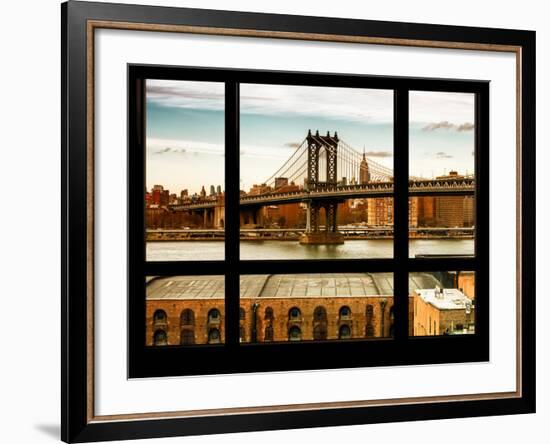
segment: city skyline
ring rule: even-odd
[[[335,132],[357,150],[364,150],[367,156],[379,163],[391,168],[393,163],[393,94],[391,90],[382,90],[243,84],[241,88],[241,189],[246,190],[268,178],[293,152],[305,136],[308,129]],[[149,191],[157,183],[176,193],[188,188],[190,194],[199,193],[202,186],[220,185],[224,188],[224,83],[147,80],[147,113],[146,186]],[[431,177],[458,170],[460,174],[472,173],[474,168],[473,94],[411,92],[410,105],[411,124],[410,139],[410,175],[422,177]]]

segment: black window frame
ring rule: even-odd
[[[147,65],[128,64],[128,206],[129,362],[128,374],[130,378],[259,372],[488,361],[489,355],[489,82],[484,80],[420,78],[330,73],[318,73]],[[239,185],[240,181],[239,136],[239,85],[243,83],[386,89],[394,90],[394,256],[386,259],[260,260],[240,260],[239,255]],[[144,201],[142,191],[145,187],[145,79],[186,80],[225,83],[225,259],[217,261],[146,262]],[[475,94],[475,206],[476,216],[474,257],[409,258],[408,198],[409,166],[409,108],[408,91],[465,92]],[[263,274],[267,273],[392,272],[394,281],[394,336],[390,338],[375,338],[339,341],[318,341],[243,343],[239,342],[239,277],[246,274]],[[225,312],[221,312],[225,331],[225,343],[216,344],[158,347],[146,346],[145,304],[146,276],[169,276],[174,275],[225,275]],[[469,335],[416,337],[408,335],[409,272],[442,271],[475,271],[476,315],[476,332]]]

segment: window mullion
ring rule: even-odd
[[[409,91],[404,88],[394,89],[394,213],[394,258],[396,266],[394,276],[394,299],[395,327],[394,332],[396,341],[405,341],[408,336],[408,316],[409,304],[408,271],[407,267],[408,253],[408,212],[409,152]]]
[[[238,270],[239,256],[239,185],[240,181],[239,162],[239,84],[233,80],[225,83],[225,210],[225,228],[226,232],[225,247],[225,259],[226,263],[225,276],[225,324],[226,344],[230,347],[238,346],[239,340],[239,274]]]

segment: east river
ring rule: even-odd
[[[240,246],[240,253],[241,259],[249,260],[258,259],[346,259],[369,258],[393,258],[393,239],[372,239],[370,240],[347,240],[343,245],[301,245],[296,241],[276,241],[272,240],[260,241],[241,241]],[[224,243],[220,241],[163,241],[159,242],[147,242],[147,261],[184,261],[207,260],[224,260]],[[412,239],[409,244],[409,253],[412,258],[418,254],[454,254],[458,255],[473,254],[474,250],[474,239]]]

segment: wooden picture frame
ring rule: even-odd
[[[62,210],[62,439],[67,442],[80,442],[353,424],[535,412],[535,217],[535,32],[357,20],[81,2],[71,1],[62,5],[62,170],[63,205]],[[517,257],[516,262],[516,389],[512,391],[441,396],[405,397],[377,400],[327,402],[97,415],[95,411],[95,395],[94,288],[99,277],[94,274],[95,190],[99,178],[94,170],[95,106],[95,85],[94,33],[101,28],[145,33],[152,31],[165,33],[279,39],[286,41],[309,41],[421,48],[453,49],[515,54],[516,64],[516,228]],[[421,348],[405,356],[377,361],[356,360],[337,365],[300,361],[299,357],[312,345],[298,347],[279,346],[278,353],[288,352],[296,361],[291,366],[269,361],[269,351],[264,351],[259,364],[239,348],[237,327],[228,327],[230,341],[227,347],[240,363],[218,371],[198,365],[189,372],[176,366],[159,372],[151,363],[151,358],[136,352],[143,331],[130,325],[130,377],[293,370],[383,365],[486,361],[490,359],[488,296],[484,305],[481,301],[479,342],[473,347],[472,338],[451,338],[463,342],[459,350],[467,351],[453,358],[445,355],[445,341],[440,341],[441,358],[436,359]],[[395,165],[396,220],[394,251],[395,291],[407,292],[407,271],[432,270],[437,263],[441,269],[466,269],[473,263],[459,258],[431,259],[423,263],[408,260],[407,207],[408,181],[398,179],[398,173],[408,174],[408,134],[402,122],[408,122],[408,99],[397,93],[395,143],[402,151]],[[478,102],[478,143],[488,145],[489,103],[489,83],[445,80],[411,78],[393,78],[395,91],[412,89],[449,90],[474,88],[482,98]],[[486,223],[477,227],[476,238],[480,277],[477,289],[489,290],[489,203],[488,154],[479,149],[477,162],[488,170],[477,183],[477,212],[486,215]],[[261,75],[273,82],[285,78],[310,84],[330,84],[335,81],[350,82],[349,78],[321,74],[264,72],[260,73],[217,70],[211,74],[228,84]],[[128,85],[155,72],[175,79],[179,68],[130,65]],[[238,154],[225,156],[226,169],[235,168],[237,176],[226,178],[227,199],[238,198]],[[238,286],[239,259],[226,254],[226,279]],[[359,270],[365,263],[330,261],[322,265],[326,270]],[[139,96],[129,93],[129,138],[136,137],[134,122]],[[238,248],[239,226],[228,219],[226,229],[234,231],[234,236],[227,235],[226,248]],[[329,353],[354,352],[354,343],[318,345]],[[396,328],[395,339],[405,347],[420,347],[407,342],[407,330]],[[273,266],[274,272],[289,272],[296,266],[290,261],[278,261]],[[264,264],[260,261],[250,261],[239,271],[260,273]],[[408,300],[402,297],[400,304],[396,298],[397,316],[406,317]],[[228,319],[239,317],[239,303],[228,303]],[[229,125],[225,140],[238,142],[238,128]],[[134,263],[141,249],[134,242],[130,248],[129,263]],[[226,89],[229,106],[238,104],[238,96]],[[170,358],[154,351],[160,363],[169,367]],[[317,264],[304,262],[302,271],[316,270]],[[129,297],[130,321],[136,303]],[[384,270],[385,265],[372,262],[373,270]],[[209,68],[199,68],[199,74],[208,76]],[[131,177],[141,174],[130,164]],[[133,209],[129,208],[130,214],[140,214],[139,205]],[[147,270],[158,271],[161,267],[153,266]],[[373,77],[370,82],[385,82]],[[238,208],[229,209],[238,216]]]

